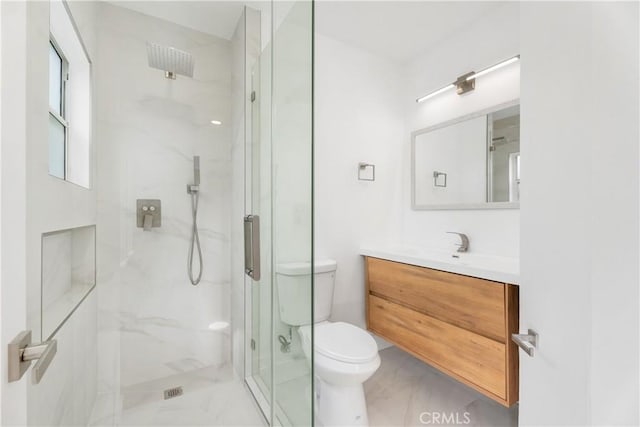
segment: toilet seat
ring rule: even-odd
[[[378,349],[374,339],[365,331],[353,325],[342,322],[323,322],[315,325],[314,336],[315,341],[314,350],[319,353],[331,359],[343,362],[357,364],[362,364],[370,362],[374,360],[378,357]],[[311,342],[311,327],[309,325],[301,327],[301,332],[306,342]]]

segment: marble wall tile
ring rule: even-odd
[[[28,61],[24,64],[13,64],[19,69],[24,66],[25,85],[23,93],[26,103],[23,107],[27,122],[26,148],[29,160],[23,170],[27,184],[25,191],[26,215],[25,251],[26,261],[26,302],[27,316],[26,329],[32,330],[32,339],[36,344],[43,335],[45,339],[64,316],[56,317],[56,324],[43,332],[41,328],[43,301],[45,307],[60,298],[69,289],[74,271],[71,240],[69,235],[56,235],[50,247],[42,247],[42,233],[96,223],[96,189],[86,189],[52,177],[48,174],[48,75],[49,71],[47,50],[49,45],[50,2],[28,2],[26,7],[27,23],[24,34],[19,32],[11,43],[25,48]],[[8,424],[49,425],[86,425],[96,394],[97,368],[96,332],[97,328],[97,300],[95,292],[90,294],[56,334],[57,352],[39,384],[33,382],[33,369],[29,370],[22,379],[24,388],[13,387],[14,396],[20,396],[20,409],[2,407],[3,419]],[[81,7],[83,13],[75,15],[78,10],[73,4],[70,8],[82,30],[82,37],[88,39],[87,48],[92,51],[91,35],[93,19],[91,6]],[[26,416],[21,414],[26,399]],[[43,270],[44,274],[44,294],[42,280]],[[12,250],[21,251],[19,246]],[[19,299],[13,304],[20,305]],[[27,40],[19,40],[24,35]]]
[[[230,358],[230,328],[215,332],[207,327],[214,322],[230,322],[230,266],[229,243],[231,159],[231,87],[230,42],[103,2],[100,9],[97,43],[99,52],[94,62],[97,84],[100,149],[98,160],[99,216],[99,238],[101,277],[99,330],[101,354],[100,396],[103,413],[120,410],[125,400],[124,391],[141,384],[226,363]],[[191,200],[185,186],[193,181],[193,157],[200,155],[201,178],[198,223],[204,263],[202,281],[198,286],[192,286],[187,275],[187,258],[191,234]],[[176,80],[166,80],[163,72],[147,66],[146,41],[174,47],[194,54],[194,78],[178,76]],[[136,227],[136,199],[159,198],[162,204],[162,226],[146,232]],[[223,121],[221,127],[210,124],[213,119]]]
[[[70,290],[71,282],[71,275],[72,239],[71,233],[62,233],[51,235],[46,237],[42,243],[42,306],[45,307],[49,306],[66,292]]]
[[[44,340],[51,336],[89,292],[93,289],[95,283],[95,227],[80,227],[47,235],[42,238],[42,258],[41,312],[42,338]]]
[[[97,359],[96,325],[97,319],[97,302],[96,293],[92,292],[78,308],[56,335],[57,345],[57,353],[39,384],[33,384],[28,393],[28,424],[49,426],[60,425],[68,426],[75,425],[85,425],[89,419],[96,395]],[[27,380],[31,382],[33,371],[28,371]]]

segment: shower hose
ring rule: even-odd
[[[199,193],[196,191],[191,193],[192,215],[192,231],[191,242],[188,259],[188,273],[191,284],[196,287],[200,281],[202,276],[203,264],[203,259],[197,225],[197,215],[199,199]],[[194,272],[193,259],[194,251],[197,246],[199,270],[197,277],[194,278]]]

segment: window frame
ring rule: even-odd
[[[68,173],[68,159],[69,137],[69,123],[67,119],[67,87],[69,79],[69,63],[58,43],[56,41],[52,34],[50,34],[49,41],[50,46],[61,60],[60,85],[60,114],[53,110],[49,103],[49,115],[52,117],[63,126],[64,134],[64,158],[63,175],[62,177],[54,175],[49,171],[49,175],[62,180],[67,181]]]

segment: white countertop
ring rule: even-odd
[[[519,259],[478,254],[471,252],[467,253],[447,252],[421,248],[392,246],[388,247],[380,246],[365,246],[360,249],[361,255],[440,270],[510,284],[519,284]]]

